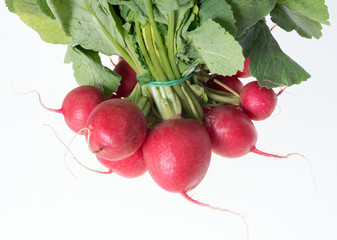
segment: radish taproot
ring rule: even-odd
[[[70,91],[66,96],[63,101],[61,109],[54,109],[45,107],[40,98],[40,102],[44,108],[50,111],[63,114],[66,123],[70,129],[77,133],[82,134],[86,134],[82,130],[85,126],[85,124],[89,115],[95,107],[101,103],[106,100],[104,93],[99,89],[95,87],[87,85],[83,85],[76,88]]]
[[[124,159],[116,161],[113,161],[107,160],[98,156],[96,156],[99,162],[104,166],[109,169],[110,173],[115,173],[121,176],[128,178],[135,178],[140,176],[144,174],[147,170],[144,160],[142,147],[140,147],[135,153],[128,157]]]
[[[150,174],[156,183],[162,188],[170,192],[183,193],[190,191],[198,185],[205,176],[209,166],[211,157],[211,142],[206,130],[199,122],[191,119],[174,119],[161,123],[151,130],[143,146],[143,151],[145,163]]]
[[[276,106],[277,102],[277,94],[272,90],[274,89],[269,89],[265,87],[260,86],[257,81],[252,81],[244,86],[240,95],[240,105],[244,112],[253,120],[263,120],[269,117],[273,112]]]
[[[107,160],[119,160],[127,158],[136,152],[142,145],[146,137],[147,133],[146,120],[144,115],[137,105],[124,99],[112,99],[105,101],[96,107],[90,114],[86,123],[86,130],[87,137],[91,150],[99,156]]]
[[[237,158],[245,155],[250,152],[269,157],[282,158],[286,158],[290,155],[283,156],[262,152],[255,147],[258,135],[254,125],[250,118],[239,108],[236,106],[221,105],[223,106],[218,106],[210,110],[205,116],[204,125],[211,139],[213,152],[221,156],[229,158]]]

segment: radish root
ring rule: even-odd
[[[57,134],[55,130],[51,125],[47,124],[43,124],[43,125],[48,127],[51,128],[51,129],[56,137],[63,146],[67,148],[68,151],[72,154],[73,158],[75,158],[76,160],[76,158],[69,148],[68,147],[61,139]],[[73,173],[69,167],[66,162],[66,158],[64,158],[64,164],[71,175],[76,179],[77,179],[77,178],[74,173]]]
[[[94,172],[102,174],[111,174],[112,172],[111,170],[107,171],[101,171],[92,169],[86,166],[78,160],[72,151],[71,152],[70,146],[71,144],[80,133],[89,129],[83,128],[85,129],[82,129],[77,133],[76,134],[68,145],[64,143],[58,135],[53,127],[48,124],[43,124],[43,125],[48,127],[51,128],[54,134],[60,142],[66,149],[66,151],[64,157],[64,162],[67,169],[74,178],[77,179],[77,178],[75,175],[66,163],[66,157],[68,152],[70,153],[72,157],[79,165],[92,172]]]
[[[249,240],[249,227],[246,218],[241,214],[237,212],[231,211],[232,210],[217,207],[201,202],[194,199],[187,194],[187,192],[184,192],[180,194],[189,201],[199,206],[206,207],[211,208],[209,209],[220,211],[229,213],[235,215],[239,216],[244,222],[246,229],[247,236],[247,240]]]
[[[309,159],[303,155],[299,153],[290,153],[284,156],[282,155],[272,154],[264,152],[259,150],[254,147],[251,151],[252,152],[262,156],[271,157],[281,159],[285,159],[296,155],[302,157],[307,163],[310,169],[310,171],[312,178],[314,186],[314,190],[313,193],[314,197],[316,195],[317,187],[316,177],[315,176],[312,165]]]
[[[52,112],[61,113],[63,113],[62,109],[53,109],[46,106],[42,101],[42,99],[40,93],[38,91],[34,90],[26,92],[20,92],[15,89],[11,81],[11,87],[13,91],[17,94],[22,95],[26,95],[34,93],[38,96],[39,102],[43,108]]]
[[[87,131],[88,131],[88,135],[87,140],[91,139],[90,138],[90,129],[86,128],[84,128],[82,129],[75,134],[77,135],[74,136],[66,147],[67,149],[64,156],[65,159],[68,152],[69,150],[72,155],[74,159],[79,165],[92,172],[94,172],[102,174],[111,174],[112,172],[112,170],[105,171],[101,171],[93,169],[90,168],[85,165],[76,158],[75,158],[73,153],[70,151],[70,147],[72,143],[73,143],[77,136],[79,136],[82,132]],[[89,148],[91,152],[93,152],[90,148],[89,144],[88,143],[88,148]]]

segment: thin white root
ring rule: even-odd
[[[249,228],[248,223],[244,215],[241,214],[237,212],[235,212],[231,210],[217,207],[201,202],[196,200],[191,197],[185,192],[181,193],[181,195],[189,201],[199,206],[206,207],[210,208],[210,209],[219,211],[224,212],[225,212],[238,216],[243,220],[246,228],[247,240],[249,240]]]
[[[60,142],[67,150],[68,151],[72,154],[73,158],[77,160],[75,156],[70,149],[61,139],[57,134],[55,130],[51,125],[47,124],[43,124],[43,125],[48,127],[52,130],[54,134]],[[73,173],[69,167],[66,162],[66,158],[64,156],[64,163],[67,169],[72,176],[76,179],[77,179],[77,178],[74,173]]]
[[[37,95],[38,97],[39,102],[42,107],[47,110],[58,113],[62,113],[62,110],[60,109],[53,109],[46,106],[42,101],[42,100],[41,96],[39,92],[35,90],[33,90],[26,92],[20,92],[15,89],[11,81],[10,83],[11,87],[14,92],[19,95],[28,95],[33,93]]]
[[[287,158],[291,156],[297,155],[303,158],[304,158],[307,163],[309,167],[310,171],[314,186],[313,195],[314,196],[316,195],[317,191],[317,183],[316,179],[312,165],[310,161],[307,157],[302,154],[298,153],[292,153],[288,154],[284,157],[288,157]]]

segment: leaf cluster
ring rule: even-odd
[[[324,0],[150,0],[153,14],[149,14],[147,0],[6,0],[8,9],[19,16],[22,21],[36,31],[44,41],[55,44],[68,44],[66,62],[72,62],[76,80],[82,85],[94,85],[104,90],[107,96],[116,91],[120,82],[120,76],[101,64],[99,53],[109,56],[116,55],[123,57],[138,74],[143,82],[150,78],[158,79],[161,72],[151,72],[151,66],[147,60],[153,54],[158,54],[160,45],[154,44],[155,53],[149,52],[149,57],[142,49],[142,45],[137,34],[137,26],[139,26],[141,35],[151,21],[155,21],[167,52],[175,75],[187,76],[193,71],[206,70],[213,74],[225,75],[234,75],[238,70],[242,70],[245,58],[250,57],[250,67],[252,76],[256,77],[260,84],[267,87],[290,86],[307,80],[310,76],[301,66],[284,53],[263,19],[270,14],[272,21],[286,31],[295,31],[301,36],[307,38],[321,38],[322,23],[328,25],[329,14]],[[161,62],[163,70],[167,67],[165,62]],[[151,29],[153,35],[156,29]]]

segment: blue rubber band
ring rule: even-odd
[[[154,87],[168,87],[180,84],[187,80],[196,74],[198,73],[196,72],[194,72],[189,75],[185,77],[179,79],[168,81],[154,81],[146,83],[143,85]]]

